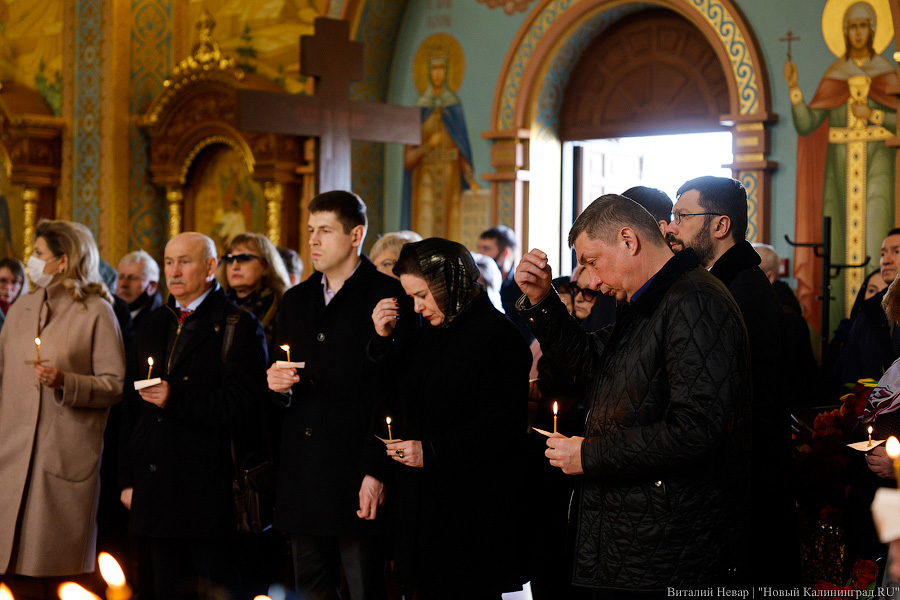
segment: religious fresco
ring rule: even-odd
[[[213,238],[221,255],[226,244],[239,234],[248,231],[265,232],[265,200],[261,185],[251,177],[244,157],[231,147],[218,145],[208,148],[196,159],[184,195],[187,219],[193,218],[193,223],[185,222],[186,229],[196,230]]]
[[[426,38],[418,48],[413,63],[413,80],[420,95],[415,105],[421,108],[422,146],[405,146],[404,159],[403,204],[411,209],[411,228],[425,238],[434,236],[463,241],[462,220],[462,195],[467,191],[477,192],[482,187],[477,183],[472,166],[472,155],[462,105],[456,93],[463,81],[465,62],[461,47],[454,37],[444,33],[437,33]]]
[[[208,9],[217,23],[216,38],[223,53],[234,56],[239,66],[248,72],[256,72],[278,82],[289,93],[311,93],[311,83],[308,79],[299,75],[299,62],[298,41],[301,35],[313,35],[315,18],[327,14],[329,0],[276,0],[265,2],[246,2],[242,0],[190,0],[188,6],[187,21],[192,23],[197,21],[203,8]],[[187,47],[191,47],[195,41],[193,30],[192,37]]]
[[[490,9],[502,8],[505,14],[510,15],[514,14],[517,12],[525,12],[528,10],[529,6],[535,0],[477,0],[477,1],[487,5]]]
[[[877,268],[882,239],[894,222],[895,149],[888,147],[884,141],[895,136],[897,125],[897,102],[887,91],[897,85],[896,64],[881,55],[894,37],[888,0],[828,0],[822,13],[822,33],[829,50],[838,58],[826,70],[812,99],[807,101],[798,86],[798,66],[788,57],[783,73],[789,87],[793,121],[798,134],[797,183],[798,215],[804,201],[818,202],[822,214],[832,217],[832,254],[834,263],[859,264],[870,256],[870,264],[864,268],[847,269],[845,280],[835,280],[835,295],[849,312],[865,274]]]
[[[14,80],[37,90],[58,117],[61,113],[61,73],[63,66],[63,27],[64,3],[57,0],[19,1],[0,2],[0,80]]]

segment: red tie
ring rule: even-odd
[[[194,312],[195,311],[191,310],[183,309],[179,308],[178,319],[179,317],[179,325],[183,324],[185,320],[188,316]]]

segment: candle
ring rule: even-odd
[[[887,441],[885,447],[888,457],[892,458],[895,472],[895,477],[900,485],[900,459],[900,441],[894,436],[890,436]]]
[[[98,561],[101,574],[108,587],[106,591],[106,596],[107,600],[130,600],[132,596],[132,591],[126,583],[124,574],[120,566],[113,556],[105,552],[101,552],[98,557]]]
[[[147,361],[149,366],[148,371],[147,379],[151,378],[152,369],[154,362],[152,357],[148,357]]]
[[[392,440],[391,427],[391,423],[392,421],[390,416],[386,417],[386,421],[388,430],[388,439]]]
[[[872,443],[872,439],[873,427],[869,425],[868,430],[868,446],[871,447]]]
[[[10,589],[4,583],[0,582],[0,600],[15,600]]]
[[[287,362],[291,362],[290,355],[290,349],[289,345],[285,344],[286,345],[282,345],[279,347],[287,353]]]
[[[555,433],[557,433],[557,420],[558,406],[558,402],[555,401],[553,405],[553,411],[554,415],[553,420],[553,426],[554,424],[553,431]]]
[[[60,585],[58,589],[58,594],[61,600],[101,600],[99,597],[85,589],[81,586],[72,582],[67,582]]]
[[[35,342],[37,353],[37,361],[40,362],[40,351],[41,341],[39,337],[35,337]]]

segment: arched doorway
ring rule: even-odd
[[[482,135],[494,141],[491,160],[496,172],[484,176],[492,185],[493,221],[513,226],[527,245],[547,248],[555,268],[567,250],[560,235],[562,114],[568,85],[588,47],[631,28],[651,27],[645,17],[663,17],[672,24],[677,19],[692,27],[692,36],[682,27],[680,52],[666,60],[688,61],[692,51],[703,57],[703,67],[696,63],[685,76],[689,78],[712,72],[715,64],[721,74],[705,84],[704,110],[685,115],[686,102],[678,102],[665,119],[663,110],[658,110],[659,124],[642,117],[618,118],[595,125],[624,131],[638,131],[651,127],[671,127],[674,122],[694,119],[695,126],[702,121],[731,129],[734,142],[733,176],[741,180],[749,192],[750,239],[767,241],[769,181],[776,164],[768,160],[769,144],[768,126],[773,122],[765,65],[751,29],[737,8],[729,0],[657,0],[642,3],[617,0],[585,0],[576,3],[544,0],[521,28],[509,52],[499,77],[492,115],[492,129]],[[616,83],[631,83],[636,90],[655,74],[673,76],[664,66],[633,60],[630,81],[598,81],[596,93],[605,95],[610,110],[624,101],[613,94]],[[655,32],[657,44],[676,43],[678,36],[661,23]],[[655,97],[661,88],[650,85],[648,105],[661,107],[666,103]]]

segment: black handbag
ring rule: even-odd
[[[276,471],[271,461],[259,452],[249,452],[239,460],[233,434],[232,432],[230,447],[234,467],[233,490],[236,531],[243,533],[260,533],[272,527],[274,515]],[[225,359],[232,344],[235,327],[240,317],[240,312],[227,316],[222,349],[222,363],[224,369]]]

